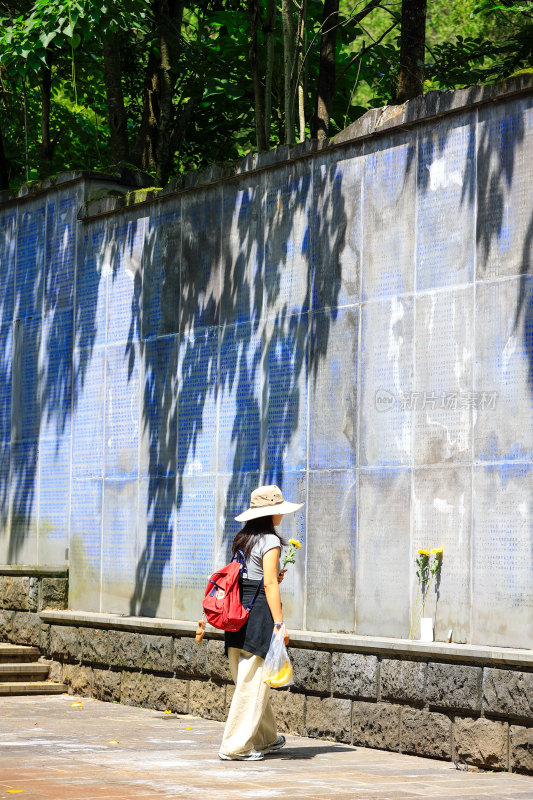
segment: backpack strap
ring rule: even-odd
[[[232,561],[238,561],[241,565],[241,576],[244,576],[245,573],[248,574],[247,570],[246,559],[242,550],[237,550],[233,556]]]
[[[249,613],[260,591],[264,584],[264,579],[262,578],[255,592],[253,597],[250,602],[246,608],[246,609]]]

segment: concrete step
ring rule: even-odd
[[[10,682],[0,682],[0,696],[5,695],[14,695],[41,694],[39,695],[66,693],[68,687],[64,684],[55,683],[44,681],[34,681],[30,682],[16,681]]]
[[[40,653],[39,649],[37,647],[22,645],[18,645],[7,643],[0,643],[0,663],[19,663],[31,661],[39,657]]]
[[[49,668],[48,664],[34,663],[0,663],[0,681],[6,682],[21,681],[27,681],[44,680],[48,676]]]

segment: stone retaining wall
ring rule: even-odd
[[[296,682],[290,690],[272,691],[273,703],[280,731],[446,760],[461,758],[469,764],[489,769],[533,773],[533,669],[492,667],[488,664],[461,664],[423,658],[409,658],[294,646],[290,650]],[[73,694],[139,706],[191,714],[222,721],[226,717],[233,689],[221,639],[207,637],[199,646],[191,635],[165,635],[95,627],[44,623],[36,611],[0,610],[0,640],[39,646],[55,680],[65,682]]]

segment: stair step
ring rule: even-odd
[[[63,684],[41,681],[29,682],[15,681],[13,682],[0,682],[0,696],[4,695],[25,694],[58,694],[67,692],[67,686]]]
[[[19,662],[28,661],[28,659],[34,659],[40,656],[39,648],[32,646],[9,644],[11,643],[0,643],[0,663],[3,663],[15,661]]]
[[[28,681],[38,679],[46,679],[50,668],[47,664],[35,663],[0,663],[0,681]]]

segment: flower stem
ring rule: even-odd
[[[428,585],[423,597],[422,602],[421,608],[417,619],[413,634],[416,632],[420,619],[424,609],[425,603],[435,574],[436,573],[432,572]]]
[[[412,637],[413,626],[416,614],[420,589],[420,578],[417,586],[417,590],[415,602],[412,615],[411,624],[408,639],[409,637],[409,641]]]

